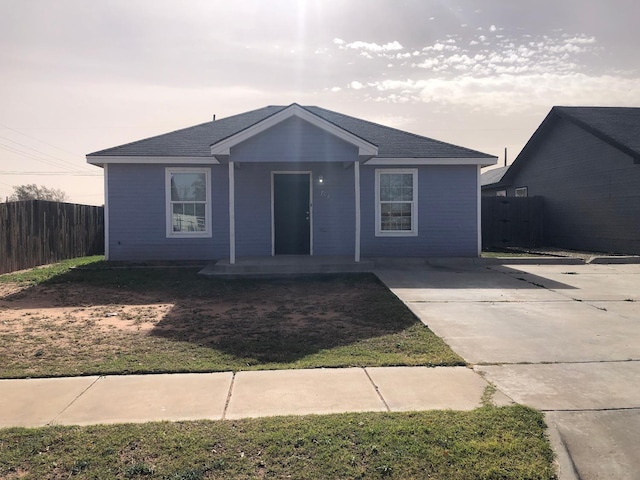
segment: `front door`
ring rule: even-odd
[[[274,173],[273,179],[274,251],[276,255],[310,255],[310,173]]]

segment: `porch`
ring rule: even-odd
[[[231,263],[228,257],[209,264],[198,273],[208,276],[224,276],[228,277],[239,276],[266,276],[300,274],[352,273],[359,272],[372,272],[375,264],[372,260],[363,260],[356,262],[352,256],[320,256],[298,255],[281,255],[277,256],[249,257],[236,257],[235,263]]]

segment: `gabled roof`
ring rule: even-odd
[[[369,156],[375,155],[370,162],[388,160],[426,159],[450,160],[452,164],[459,163],[470,163],[486,165],[494,164],[498,158],[491,155],[385,126],[318,107],[293,104],[289,106],[270,106],[134,142],[88,154],[87,159],[89,163],[100,165],[111,162],[118,163],[156,163],[182,161],[192,163],[211,163],[216,161],[212,158],[213,151],[222,154],[225,148],[248,137],[242,134],[262,131],[261,126],[268,127],[273,125],[268,119],[272,117],[277,119],[280,112],[283,120],[293,113],[306,120],[317,119],[316,124],[333,133],[368,151]]]
[[[328,121],[320,116],[294,103],[287,107],[251,126],[211,145],[211,154],[215,156],[229,156],[232,147],[270,128],[287,119],[295,116],[359,148],[359,156],[370,158],[378,153],[377,146]]]
[[[481,187],[498,187],[509,168],[509,166],[505,166],[503,167],[495,168],[482,173],[481,174]]]
[[[640,108],[632,107],[570,107],[554,106],[534,133],[501,180],[503,184],[509,183],[528,158],[545,139],[547,135],[554,127],[559,120],[565,120],[573,124],[633,158],[636,163],[640,163]]]

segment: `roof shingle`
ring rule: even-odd
[[[90,157],[113,156],[211,157],[210,146],[251,126],[286,108],[286,106],[268,106],[263,108],[190,127],[89,154]],[[488,159],[496,157],[484,153],[381,125],[314,106],[302,107],[325,120],[379,147],[377,158],[463,158]]]

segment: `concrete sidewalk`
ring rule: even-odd
[[[488,384],[480,375],[465,367],[374,367],[357,368],[227,372],[196,374],[170,374],[115,376],[97,376],[37,379],[0,380],[0,427],[36,427],[50,425],[77,425],[209,419],[214,420],[267,416],[319,414],[370,411],[391,412],[439,409],[470,410],[481,405],[481,398]],[[499,405],[510,404],[512,400],[497,392],[492,400]]]

